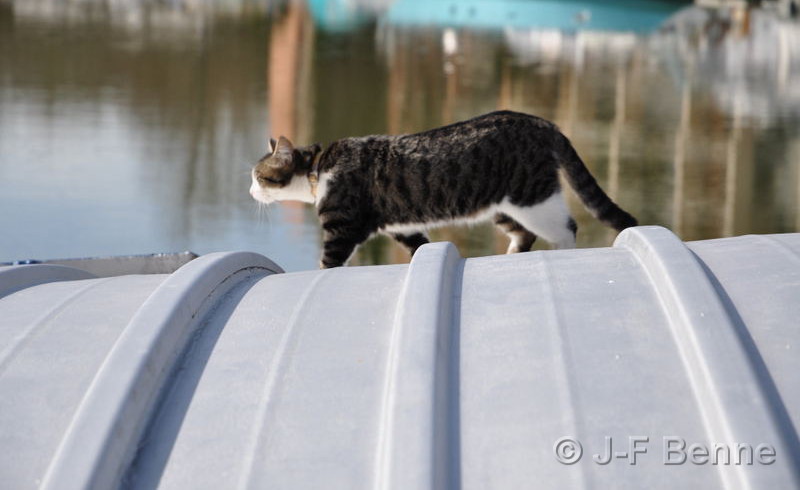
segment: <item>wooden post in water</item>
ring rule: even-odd
[[[795,232],[800,232],[800,164],[795,168],[797,182],[796,183],[796,204],[794,208],[795,218]],[[795,156],[789,160],[792,161],[800,161],[800,138],[792,143],[792,149],[789,154]]]
[[[615,101],[615,109],[614,118],[610,133],[609,150],[608,162],[609,161],[607,193],[612,199],[616,199],[619,189],[619,183],[621,144],[622,134],[625,122],[626,96],[626,64],[625,60],[618,60],[616,68]],[[612,237],[616,235],[615,230],[608,230],[606,234]]]
[[[725,200],[724,207],[722,236],[728,237],[733,235],[735,231],[735,221],[737,197],[736,189],[737,185],[738,163],[739,163],[738,152],[739,141],[741,136],[741,95],[737,94],[734,101],[734,112],[731,123],[726,149]]]
[[[689,143],[691,119],[691,94],[695,60],[693,54],[689,52],[685,65],[685,77],[682,90],[680,120],[676,134],[673,166],[674,170],[672,221],[673,231],[679,236],[683,237],[683,211],[685,176],[685,166],[687,147]]]
[[[267,71],[269,96],[268,100],[269,130],[272,134],[267,136],[266,142],[270,137],[286,136],[296,145],[308,145],[313,121],[312,89],[310,90],[313,50],[314,31],[308,13],[301,2],[289,1],[287,15],[272,27]],[[287,218],[291,222],[302,223],[304,219],[303,203],[286,202],[281,205],[292,210]]]

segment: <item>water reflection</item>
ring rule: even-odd
[[[191,249],[200,253],[221,249],[251,249],[268,255],[291,270],[315,267],[320,238],[313,210],[302,204],[275,205],[261,218],[247,192],[247,166],[264,151],[266,136],[282,134],[297,142],[330,141],[350,135],[414,132],[505,107],[554,119],[570,137],[606,190],[644,223],[667,225],[686,240],[752,233],[800,231],[800,27],[796,21],[758,10],[729,13],[681,7],[681,2],[497,2],[485,13],[486,2],[347,1],[272,2],[262,1],[165,3],[20,1],[0,0],[0,230],[0,260]],[[433,237],[454,241],[465,256],[504,252],[507,240],[488,226],[439,230]],[[406,253],[387,240],[375,239],[359,250],[356,264],[407,261]],[[573,198],[581,246],[608,246],[614,235],[591,219]],[[525,12],[538,5],[538,17]]]

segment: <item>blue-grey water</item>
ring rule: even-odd
[[[248,195],[250,165],[264,153],[268,136],[285,135],[297,143],[326,142],[352,135],[419,131],[504,107],[553,119],[568,135],[609,194],[646,224],[666,225],[687,241],[743,234],[800,232],[800,22],[778,11],[711,12],[673,1],[512,1],[424,2],[415,0],[275,2],[253,0],[202,2],[0,0],[0,261],[185,251],[251,250],[267,255],[289,271],[316,267],[321,238],[312,207],[300,204],[276,204],[262,209]],[[501,252],[506,240],[489,226],[444,229],[433,236],[454,241],[466,257]],[[608,246],[615,235],[595,222],[573,197],[570,204],[579,222],[579,247]],[[386,239],[375,239],[360,249],[352,263],[369,264],[405,261],[405,253]]]

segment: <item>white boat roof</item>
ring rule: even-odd
[[[449,242],[424,245],[409,264],[288,273],[261,255],[243,252],[209,254],[190,261],[171,273],[97,277],[83,269],[58,265],[29,265],[0,268],[0,478],[3,488],[378,488],[382,489],[495,488],[800,488],[800,234],[740,237],[684,243],[663,227],[641,227],[625,230],[611,248],[552,251],[463,259]],[[680,458],[679,441],[717,451],[718,460],[700,465],[691,453],[684,464],[664,464]],[[601,465],[609,439],[619,456]],[[750,465],[746,459],[749,445],[756,456]],[[746,461],[733,464],[742,450]],[[723,461],[726,447],[733,462]]]

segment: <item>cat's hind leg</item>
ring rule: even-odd
[[[567,249],[576,247],[576,238],[577,226],[570,214],[561,192],[556,192],[545,200],[534,205],[526,206],[506,203],[501,207],[501,211],[520,223],[523,227],[554,245],[559,249]]]
[[[429,242],[427,235],[423,232],[414,232],[410,233],[391,233],[390,236],[404,246],[409,252],[412,257],[419,247]]]
[[[537,238],[535,234],[531,232],[520,224],[520,223],[504,213],[497,213],[494,218],[494,222],[496,226],[509,236],[510,242],[506,253],[508,254],[529,251]]]

